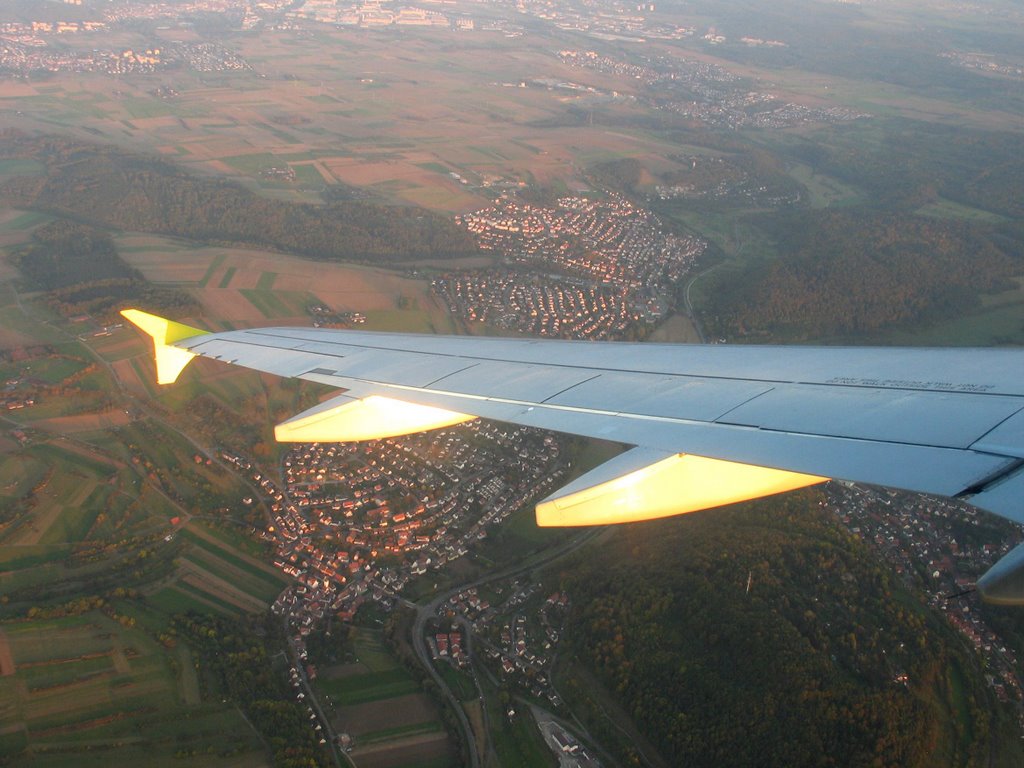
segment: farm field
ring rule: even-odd
[[[195,658],[181,642],[171,652],[154,638],[170,626],[172,615],[193,609],[233,617],[263,612],[290,579],[260,559],[264,551],[230,515],[246,490],[217,464],[196,461],[197,448],[169,424],[124,406],[102,363],[109,356],[113,372],[141,351],[142,342],[127,330],[95,338],[67,324],[28,296],[0,308],[23,327],[30,342],[58,341],[57,354],[44,348],[17,346],[0,367],[4,380],[31,387],[40,404],[5,413],[5,436],[0,448],[0,723],[0,763],[17,751],[31,756],[31,765],[79,765],[179,764],[183,753],[199,765],[269,765],[261,742],[236,709],[223,705],[217,693],[197,683]],[[237,378],[212,381],[208,396],[230,402],[263,388]],[[62,615],[77,601],[122,592],[126,595],[84,615]],[[101,375],[110,400],[93,401],[77,392]],[[168,404],[187,410],[188,401],[168,398]],[[189,520],[197,509],[206,511],[207,521]]]
[[[431,295],[427,281],[392,271],[346,264],[326,264],[283,254],[245,249],[201,246],[186,247],[178,240],[151,235],[125,234],[116,239],[118,250],[129,264],[138,269],[153,283],[171,285],[188,290],[206,310],[204,314],[217,320],[220,329],[265,325],[271,322],[310,324],[310,306],[325,305],[337,312],[360,312],[367,316],[365,328],[373,330],[401,330],[431,332],[453,332],[454,328],[447,313]],[[112,351],[118,358],[123,353]]]
[[[553,183],[578,177],[576,163],[630,156],[664,157],[672,145],[645,131],[557,124],[568,106],[588,104],[588,96],[531,84],[535,78],[584,81],[590,86],[621,92],[623,100],[636,88],[629,78],[570,69],[557,58],[555,39],[539,34],[527,47],[498,33],[477,33],[457,48],[440,46],[436,34],[404,31],[400,53],[388,36],[324,31],[313,47],[301,33],[277,32],[237,38],[234,42],[255,71],[204,77],[185,71],[175,76],[176,99],[166,101],[151,93],[152,85],[126,79],[123,83],[88,74],[44,86],[22,84],[0,97],[0,107],[16,99],[22,114],[7,121],[22,127],[58,124],[65,132],[167,156],[185,167],[227,177],[295,201],[320,202],[323,189],[355,187],[375,198],[454,214],[488,205],[490,184]],[[33,172],[33,167],[11,167],[8,172]],[[67,108],[93,101],[91,109]],[[273,170],[288,169],[290,181]]]
[[[353,740],[352,756],[358,765],[373,768],[387,768],[424,763],[440,766],[455,765],[453,753],[434,701],[420,690],[415,680],[401,667],[382,640],[378,630],[356,627],[352,635],[356,662],[319,670],[317,687],[333,709],[332,724],[339,733],[347,733]]]
[[[261,745],[235,708],[219,704],[188,707],[192,680],[148,634],[97,610],[63,618],[0,622],[0,758],[20,746],[33,756],[33,765],[65,764],[100,765],[99,756],[88,753],[102,750],[102,765],[133,765],[144,759],[147,765],[169,765],[183,751],[195,752],[199,765],[214,764],[220,756],[232,759],[225,764],[266,765]]]
[[[171,585],[162,587],[154,596],[154,600],[169,605],[173,604],[173,594],[180,595],[183,604],[190,599],[229,615],[236,615],[243,612],[261,613],[267,610],[273,600],[290,581],[283,573],[248,555],[238,551],[217,537],[204,526],[192,520],[180,530],[178,535],[190,545],[178,563],[177,577]]]

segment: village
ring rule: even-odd
[[[301,636],[309,633],[319,619],[330,613],[349,621],[367,600],[393,608],[393,597],[416,578],[467,555],[475,543],[485,540],[498,524],[532,500],[553,489],[566,469],[559,440],[536,430],[478,421],[466,425],[407,438],[358,444],[304,445],[289,452],[283,463],[283,482],[267,477],[245,458],[231,453],[222,456],[260,485],[269,505],[270,523],[261,536],[275,545],[274,564],[297,581],[274,602],[273,611],[286,616]]]
[[[624,61],[590,50],[566,49],[559,52],[559,59],[569,66],[628,77],[640,84],[647,101],[652,108],[698,120],[706,125],[733,130],[745,128],[766,128],[783,129],[815,124],[837,124],[870,117],[868,113],[837,106],[815,107],[790,102],[716,64],[682,56],[640,55],[633,61]]]
[[[439,606],[436,618],[436,628],[453,627],[448,632],[440,631],[426,637],[435,660],[446,661],[463,670],[469,670],[471,662],[459,627],[464,628],[479,650],[477,658],[484,663],[488,674],[540,701],[545,701],[558,708],[563,703],[552,682],[553,664],[570,605],[569,596],[563,592],[545,593],[541,583],[520,578],[512,578],[482,587],[469,587]]]
[[[639,290],[644,289],[663,290],[678,282],[707,246],[700,238],[668,234],[652,213],[635,205],[617,193],[603,192],[601,197],[566,196],[550,207],[523,203],[513,197],[503,196],[493,206],[457,217],[457,221],[476,237],[481,249],[499,253],[507,263],[531,267],[547,273],[565,274],[585,278],[594,283]]]
[[[1021,533],[1019,527],[998,519],[965,504],[950,500],[866,486],[831,483],[827,486],[829,506],[851,533],[874,546],[902,579],[916,591],[923,591],[930,606],[944,616],[985,659],[989,671],[985,678],[1002,701],[1022,701],[1022,692],[1016,655],[981,617],[973,590],[975,580],[1020,541]]]
[[[476,238],[481,248],[499,254],[507,269],[448,274],[434,280],[432,287],[455,315],[472,322],[486,322],[500,328],[554,337],[585,339],[623,338],[634,323],[653,324],[663,317],[671,303],[671,293],[707,245],[699,238],[665,233],[654,215],[609,191],[600,199],[577,196],[560,198],[554,207],[535,206],[504,195],[492,206],[457,218]]]
[[[463,272],[446,275],[433,281],[432,288],[444,300],[452,315],[505,330],[555,338],[615,339],[624,337],[631,324],[643,319],[653,321],[662,314],[661,305],[655,300],[652,307],[639,301],[632,301],[626,290],[575,284],[567,280],[539,280],[529,275],[509,270],[485,272]]]
[[[243,58],[219,45],[211,43],[153,43],[143,48],[73,48],[69,46],[51,47],[34,35],[0,35],[0,68],[24,77],[42,72],[97,73],[112,75],[143,74],[163,71],[182,63],[198,72],[216,72],[248,69],[249,65]]]

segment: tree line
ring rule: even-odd
[[[980,304],[980,294],[1011,288],[1010,277],[1024,272],[1024,256],[1019,243],[1008,242],[990,227],[973,223],[862,209],[847,209],[835,211],[802,211],[777,215],[762,225],[777,244],[780,256],[743,274],[720,281],[711,324],[717,335],[780,334],[802,338],[865,334],[893,325],[933,321],[957,316]]]

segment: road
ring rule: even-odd
[[[685,288],[684,297],[685,311],[698,335],[701,343],[705,344],[707,341],[703,328],[694,310],[691,299],[691,289],[698,279],[708,274],[721,265],[716,265],[699,273],[689,280]]]
[[[305,694],[305,701],[317,717],[317,724],[321,726],[322,738],[326,740],[327,744],[337,768],[342,768],[346,765],[356,768],[356,764],[349,754],[342,751],[337,745],[333,728],[320,703],[306,674],[304,663],[300,657],[291,634],[291,630],[285,617],[284,622],[285,632],[288,637],[287,642],[289,660],[297,674],[302,692]]]
[[[419,605],[403,602],[415,608],[417,614],[412,631],[412,644],[420,663],[438,686],[446,700],[456,713],[468,750],[470,768],[480,768],[480,760],[472,728],[460,703],[435,668],[426,642],[425,629],[427,621],[436,615],[440,606],[455,595],[465,590],[495,581],[514,577],[545,566],[572,553],[607,530],[590,527],[557,549],[452,588],[436,596],[427,604]]]

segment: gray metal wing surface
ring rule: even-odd
[[[370,407],[375,399],[426,407],[408,431],[476,416],[620,442],[638,447],[549,499],[571,525],[594,520],[572,514],[609,500],[621,507],[625,494],[650,507],[652,496],[636,496],[636,485],[659,486],[661,496],[683,496],[703,476],[720,488],[697,501],[669,505],[663,515],[735,501],[726,486],[748,484],[757,496],[830,478],[882,485],[960,498],[1016,522],[1024,522],[1024,350],[676,345],[455,337],[299,328],[262,328],[167,339],[168,346],[261,371],[318,382],[346,390],[340,398],[282,424],[281,435],[294,423],[296,434],[330,435],[363,402],[362,415],[378,420],[385,411]],[[774,476],[720,473],[726,466],[779,471]],[[1024,601],[1024,550],[1014,571]],[[670,457],[696,457],[688,464],[669,465]],[[1000,599],[990,583],[987,597]],[[320,431],[302,433],[310,423]]]

